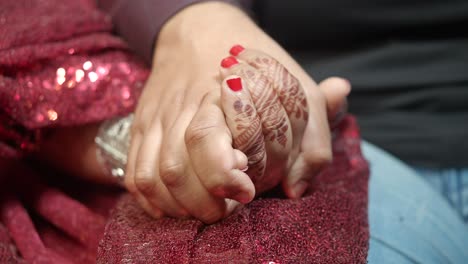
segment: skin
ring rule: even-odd
[[[85,178],[95,182],[110,184],[118,184],[113,179],[103,173],[103,169],[96,159],[96,147],[93,141],[97,131],[99,124],[92,124],[85,126],[58,129],[42,146],[39,157],[46,158],[49,163],[79,177]],[[247,172],[251,178],[259,177],[256,183],[256,188],[261,189],[268,189],[274,179],[270,178],[263,178],[261,173],[250,175],[249,171],[255,174],[255,170],[250,170],[256,163],[252,156],[263,157],[259,160],[263,162],[268,154],[260,147],[264,145],[263,138],[262,127],[254,104],[247,85],[244,84],[244,89],[240,92],[234,92],[227,87],[224,80],[221,88],[222,104],[222,108],[225,114],[226,122],[232,134],[233,140],[233,146],[242,151],[248,158],[249,170]],[[319,89],[323,91],[328,97],[327,104],[331,107],[329,113],[331,114],[339,112],[339,108],[344,102],[339,100],[341,94],[345,94],[349,87],[345,80],[338,78],[330,78],[319,84]],[[249,141],[244,138],[251,139],[256,137],[249,136],[252,132],[262,139]],[[238,177],[243,172],[236,170],[232,170],[233,176]],[[152,211],[147,212],[155,217],[163,217],[154,214]],[[200,116],[203,118],[207,117],[203,112]],[[68,149],[74,149],[74,153],[70,153]],[[205,153],[200,153],[198,156],[204,157]],[[228,76],[226,79],[237,77],[238,76]],[[207,112],[214,112],[209,107]],[[202,159],[199,164],[206,164]],[[261,165],[263,169],[266,166]]]
[[[256,186],[258,192],[264,191],[278,184],[278,183],[292,166],[292,162],[296,160],[301,151],[300,146],[301,138],[307,123],[308,115],[307,99],[303,89],[297,79],[284,67],[277,61],[271,57],[259,51],[247,49],[240,53],[238,57],[244,61],[231,67],[223,72],[223,74],[233,73],[243,76],[250,90],[252,90],[252,98],[262,123],[262,131],[264,135],[266,150],[268,153],[268,164],[263,165],[269,169],[265,172],[256,172],[261,175],[251,175]],[[262,177],[261,183],[255,180]]]
[[[131,133],[131,145],[128,155],[127,173],[124,184],[148,213],[157,218],[165,216],[178,217],[194,217],[210,224],[229,215],[236,207],[253,199],[256,192],[269,188],[272,181],[282,181],[287,195],[292,198],[300,197],[306,188],[312,172],[318,170],[331,159],[330,136],[328,121],[334,113],[339,111],[350,88],[347,82],[337,78],[329,79],[319,88],[294,60],[276,43],[262,31],[240,10],[223,3],[210,2],[193,5],[184,9],[168,21],[161,31],[155,46],[153,68],[137,107]],[[49,142],[45,142],[42,153],[54,163],[75,174],[96,180],[106,180],[95,158],[95,147],[92,141],[95,135],[97,124],[78,129],[59,130]],[[253,75],[244,70],[234,73],[242,79],[246,87],[241,94],[232,94],[225,81],[232,73],[219,68],[221,58],[226,57],[231,46],[239,42],[250,49],[238,55],[243,62],[244,67],[253,71]],[[272,59],[269,63],[255,65],[250,59],[256,56]],[[71,144],[79,147],[73,158],[63,155]],[[288,173],[277,173],[274,179],[261,179],[268,170]],[[287,160],[276,168],[264,160]],[[278,79],[268,69],[282,72],[283,79]],[[247,130],[253,126],[257,126],[253,131]],[[308,107],[302,103],[305,97]],[[67,159],[74,162],[60,162]],[[248,166],[247,173],[243,171]]]
[[[308,85],[309,121],[305,133],[310,140],[301,145],[306,155],[300,156],[300,166],[293,173],[298,178],[286,187],[286,193],[291,197],[299,197],[305,189],[304,186],[296,186],[298,180],[310,171],[309,167],[318,168],[329,162],[331,158],[330,136],[326,113],[326,102],[323,94],[317,89],[315,84],[286,52],[260,29],[241,11],[226,4],[210,2],[191,6],[183,10],[166,23],[157,40],[153,65],[154,72],[148,81],[136,111],[128,162],[126,182],[127,187],[148,211],[153,211],[156,216],[165,215],[180,217],[190,215],[209,223],[220,219],[231,212],[236,205],[231,206],[233,201],[243,202],[253,199],[256,191],[248,175],[234,176],[230,171],[244,167],[232,146],[229,140],[229,132],[221,119],[214,121],[222,115],[196,118],[206,108],[212,109],[213,113],[219,113],[215,100],[203,100],[206,94],[219,98],[219,88],[218,69],[213,66],[219,64],[219,58],[223,58],[234,43],[241,43],[245,46],[264,51],[276,58],[300,79],[303,85]],[[194,153],[205,153],[205,158],[210,164],[200,165]],[[158,139],[162,142],[154,146]]]

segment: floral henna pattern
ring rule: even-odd
[[[262,122],[263,135],[265,136],[265,139],[271,142],[276,142],[283,147],[286,147],[288,140],[287,133],[289,129],[289,124],[287,116],[285,114],[281,114],[282,107],[278,100],[278,96],[273,88],[270,80],[258,71],[247,68],[241,68],[239,74],[241,76],[247,76],[244,80],[250,83],[251,90],[250,91],[254,104]]]
[[[243,104],[241,100],[236,100],[233,105],[234,109],[238,115],[234,120],[237,125],[236,128],[239,133],[234,139],[234,147],[245,153],[248,158],[248,169],[247,173],[251,178],[254,183],[258,182],[264,174],[266,163],[266,156],[261,125],[261,124],[254,107],[249,104]]]
[[[298,80],[283,67],[280,63],[273,59],[268,57],[259,55],[259,56],[250,62],[252,66],[258,69],[266,76],[270,79],[273,84],[277,84],[274,87],[280,100],[289,116],[306,121],[308,120],[308,112],[306,96]]]

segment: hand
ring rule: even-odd
[[[233,146],[232,137],[236,143],[246,138],[235,127],[253,128],[256,140],[247,149],[239,143],[233,145],[248,154],[250,163],[257,158],[265,164],[266,154],[262,149],[263,143],[262,124],[257,117],[256,110],[260,116],[269,116],[270,122],[279,116],[281,120],[287,119],[286,113],[280,114],[265,111],[264,107],[255,106],[248,89],[235,93],[227,85],[227,80],[223,81],[222,96],[223,110],[220,104],[219,84],[214,79],[213,86],[217,88],[207,92],[198,105],[189,100],[175,109],[174,100],[162,100],[162,98],[176,98],[190,92],[181,88],[189,87],[194,91],[201,91],[202,85],[171,87],[157,85],[153,80],[164,80],[163,76],[175,76],[167,70],[181,71],[180,67],[176,69],[166,68],[152,74],[147,84],[152,89],[146,89],[140,102],[144,107],[137,109],[136,116],[154,118],[148,121],[140,119],[140,123],[134,123],[134,127],[125,184],[147,211],[155,217],[166,215],[177,217],[193,216],[208,223],[219,220],[233,211],[239,204],[231,199],[244,203],[249,202],[255,194],[253,183],[242,170],[247,167],[247,156]],[[283,147],[293,140],[290,134],[285,134],[281,139],[269,140],[267,144],[279,142],[278,149],[283,146],[282,155],[288,155],[291,149]],[[275,185],[274,177],[257,181],[266,184],[256,189],[262,191]],[[154,111],[159,114],[143,114],[151,108],[147,106],[159,106]],[[274,87],[271,85],[262,89],[269,94],[274,94]],[[281,133],[281,128],[270,127],[270,133]],[[278,97],[268,103],[281,106]],[[147,98],[155,98],[154,102],[149,102]],[[163,125],[164,119],[171,125]],[[210,80],[205,80],[204,84],[210,84]],[[199,204],[205,205],[201,211]],[[256,168],[249,165],[249,170]],[[281,162],[280,157],[275,160]]]
[[[139,102],[135,115],[127,167],[125,184],[127,188],[137,199],[146,211],[155,217],[169,216],[178,217],[192,216],[208,223],[216,221],[229,214],[239,204],[231,199],[243,202],[251,200],[256,192],[249,177],[241,171],[247,165],[247,157],[240,151],[232,147],[232,134],[226,124],[219,100],[219,83],[217,65],[235,38],[269,52],[290,68],[303,84],[315,87],[314,83],[291,58],[273,41],[253,24],[246,15],[229,5],[212,2],[190,6],[169,20],[160,33],[156,46],[152,71]],[[309,119],[316,126],[310,130],[319,136],[312,137],[321,152],[322,148],[330,147],[329,129],[327,123],[325,101],[322,94],[316,104],[312,103]],[[331,153],[329,149],[322,153]]]
[[[225,123],[218,97],[220,92],[217,65],[232,43],[239,41],[259,50],[264,50],[276,58],[292,72],[305,87],[316,87],[312,80],[286,52],[251,21],[242,11],[227,4],[215,2],[207,2],[189,6],[169,20],[160,32],[155,48],[153,70],[142,95],[136,112],[128,161],[126,186],[135,196],[148,213],[156,217],[166,215],[178,217],[193,216],[205,222],[213,222],[229,214],[238,203],[220,197],[229,197],[241,201],[252,199],[255,192],[251,181],[246,174],[240,174],[234,177],[230,174],[232,170],[243,169],[247,162],[246,155],[232,147],[230,130]],[[81,130],[73,129],[58,129],[50,141],[50,148],[44,147],[42,151],[52,155],[41,155],[52,159],[51,163],[58,164],[68,171],[94,180],[109,181],[96,158],[96,149],[93,140],[99,125],[92,125]],[[328,134],[328,129],[324,99],[321,104],[313,105],[317,110],[309,112],[309,116],[317,116],[316,122],[321,133]],[[200,178],[196,172],[199,164],[212,164]],[[70,147],[82,150],[80,155],[69,152]],[[193,147],[187,147],[186,139],[198,138],[199,140],[188,140]],[[191,153],[209,153],[201,157]],[[206,122],[198,125],[194,120]],[[203,158],[201,162],[194,162],[198,158]],[[204,149],[214,145],[214,149]],[[317,140],[318,146],[322,142]],[[221,151],[215,147],[220,146]],[[203,143],[193,144],[199,141]]]
[[[238,44],[231,49],[232,55],[236,55],[240,62],[235,57],[230,57],[223,60],[222,75],[236,74],[243,77],[244,81],[251,92],[253,104],[243,107],[254,107],[259,115],[251,118],[253,123],[240,126],[233,120],[228,120],[228,124],[233,134],[246,135],[255,135],[260,131],[264,137],[234,137],[234,146],[245,153],[249,160],[249,168],[247,172],[254,182],[257,192],[262,192],[278,184],[282,179],[285,190],[290,197],[300,197],[307,187],[311,177],[332,158],[328,153],[329,149],[325,148],[326,152],[317,152],[315,144],[311,144],[311,139],[303,136],[304,132],[310,135],[320,135],[316,129],[317,123],[316,116],[309,120],[309,112],[316,110],[308,104],[314,104],[318,98],[325,98],[329,112],[329,117],[333,117],[332,124],[337,122],[339,116],[346,112],[346,96],[350,90],[350,86],[348,82],[338,78],[330,78],[322,83],[320,89],[313,88],[307,91],[303,88],[298,80],[283,66],[273,58],[259,51],[245,49]],[[226,113],[232,106],[223,104]],[[236,102],[235,108],[240,108],[239,104]],[[261,123],[261,127],[252,124]],[[258,159],[265,156],[269,158]],[[282,175],[287,175],[286,179]]]
[[[158,218],[163,216],[182,217],[192,216],[207,223],[217,221],[230,213],[239,204],[231,199],[218,198],[221,196],[247,202],[254,197],[254,187],[247,175],[240,170],[246,167],[247,160],[243,153],[232,148],[232,137],[219,104],[220,91],[218,80],[213,77],[209,68],[203,66],[203,59],[184,52],[182,48],[176,48],[171,55],[169,61],[165,61],[166,56],[156,56],[154,69],[147,82],[136,111],[132,131],[125,182],[127,188],[150,214]],[[223,191],[228,189],[231,193]]]

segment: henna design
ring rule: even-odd
[[[306,96],[298,80],[293,75],[288,72],[286,68],[277,61],[264,55],[259,55],[258,57],[251,61],[252,66],[258,69],[266,76],[270,79],[273,84],[275,84],[275,89],[281,102],[289,116],[306,121],[308,120],[308,112]]]
[[[305,125],[308,119],[308,105],[305,93],[298,80],[285,69],[280,63],[266,55],[251,56],[249,64],[238,67],[233,67],[231,73],[241,76],[248,85],[253,104],[238,100],[233,103],[233,107],[237,114],[235,121],[236,136],[234,138],[234,147],[242,151],[247,155],[249,168],[247,172],[259,193],[276,185],[282,179],[284,170],[288,159],[277,153],[279,147],[285,149],[293,139],[288,137],[295,131],[301,131],[301,127]],[[264,148],[267,143],[273,143],[273,149]],[[273,155],[269,155],[267,163],[267,151],[273,150]]]
[[[266,139],[272,142],[276,142],[283,147],[285,147],[288,141],[287,132],[289,129],[289,123],[286,115],[282,114],[282,107],[279,103],[278,96],[273,88],[270,80],[258,71],[254,71],[246,67],[239,69],[238,75],[245,76],[244,80],[250,83],[250,87],[255,88],[250,90],[255,107],[261,119],[263,133]]]
[[[254,183],[258,182],[264,174],[266,163],[266,156],[262,131],[260,121],[254,107],[249,104],[243,104],[241,100],[236,100],[233,105],[238,117],[235,118],[236,128],[240,133],[234,138],[234,147],[244,152],[248,158],[248,169],[247,173],[251,178]]]

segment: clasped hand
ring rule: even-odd
[[[336,122],[345,107],[346,97],[350,89],[349,84],[341,78],[331,78],[314,87],[305,87],[282,65],[267,54],[235,45],[230,51],[232,55],[222,61],[219,76],[211,76],[189,61],[164,65],[164,69],[155,67],[149,78],[135,114],[125,181],[125,185],[147,212],[156,218],[166,216],[182,218],[192,216],[206,223],[215,222],[227,216],[242,204],[248,203],[257,195],[281,183],[288,197],[297,198],[303,195],[312,177],[332,159],[329,120]],[[178,78],[176,72],[192,72],[190,78]]]

